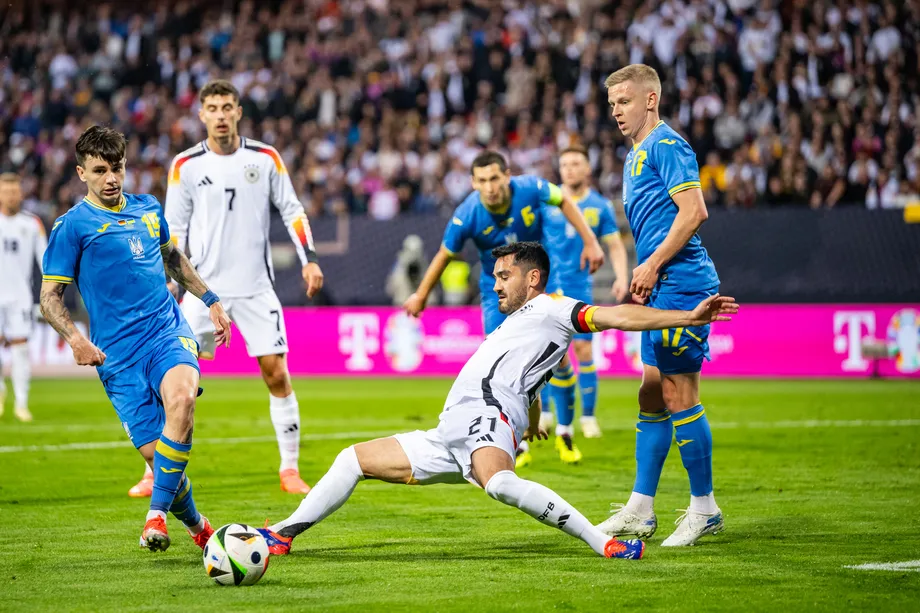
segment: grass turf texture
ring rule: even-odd
[[[849,570],[844,565],[920,559],[920,519],[915,511],[920,493],[920,406],[916,382],[704,382],[704,400],[714,433],[716,494],[726,517],[727,531],[692,548],[666,550],[658,545],[671,532],[675,509],[687,506],[688,483],[675,445],[667,461],[656,505],[660,526],[641,562],[597,558],[586,545],[494,501],[472,486],[408,487],[363,481],[343,509],[296,540],[292,556],[273,559],[262,582],[250,588],[220,588],[205,576],[200,553],[175,519],[169,517],[173,546],[164,554],[150,554],[136,546],[148,502],[127,498],[126,491],[140,476],[142,463],[125,438],[97,380],[53,381],[34,381],[31,409],[37,420],[31,424],[14,423],[9,402],[0,427],[0,610],[395,610],[418,609],[446,611],[515,610],[608,611],[626,606],[665,610],[917,610],[920,606],[920,573]],[[276,477],[277,452],[261,380],[211,380],[199,402],[190,472],[198,505],[214,524],[282,519],[297,506],[301,497],[280,493]],[[434,427],[450,382],[446,380],[296,381],[303,416],[302,475],[314,484],[343,446],[378,435]],[[520,473],[555,489],[595,522],[605,519],[610,502],[625,502],[632,485],[636,381],[602,381],[598,414],[606,435],[601,440],[577,440],[586,457],[579,467],[563,467],[548,442],[535,447],[536,463]]]

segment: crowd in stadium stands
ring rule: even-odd
[[[469,163],[485,145],[508,152],[514,171],[553,177],[555,151],[578,142],[588,148],[598,187],[612,198],[618,195],[626,144],[609,117],[603,80],[612,70],[640,61],[658,68],[663,80],[662,117],[684,133],[697,152],[708,203],[726,207],[859,205],[884,208],[902,206],[920,193],[920,69],[920,0],[621,0],[291,0],[219,3],[203,0],[150,3],[95,3],[93,12],[72,1],[67,9],[0,9],[0,170],[19,171],[25,182],[28,208],[50,220],[84,194],[74,174],[73,145],[82,128],[93,123],[111,124],[129,136],[127,191],[163,194],[165,170],[172,156],[205,137],[197,117],[197,89],[212,77],[228,77],[243,92],[241,133],[280,149],[305,204],[312,216],[347,212],[387,219],[405,211],[428,212],[452,208],[469,190]]]

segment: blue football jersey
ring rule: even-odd
[[[89,313],[91,341],[106,354],[106,361],[97,369],[102,381],[129,366],[155,349],[158,339],[166,337],[194,337],[175,300],[167,288],[161,249],[170,239],[168,226],[161,216],[162,207],[154,196],[125,194],[121,208],[115,212],[85,199],[55,221],[43,260],[43,280],[61,283],[76,283]]]
[[[582,291],[591,287],[591,275],[588,267],[581,268],[581,255],[584,248],[583,240],[572,225],[566,219],[559,208],[545,211],[543,223],[543,244],[549,254],[551,263],[550,280],[548,287],[551,292],[560,289],[568,296],[567,288],[573,288]],[[577,205],[581,210],[588,225],[599,239],[616,234],[617,230],[612,204],[593,188]]]
[[[695,154],[687,142],[662,120],[641,142],[635,144],[626,157],[623,175],[623,199],[626,215],[635,239],[638,261],[642,264],[660,246],[669,232],[678,212],[671,197],[684,190],[700,187],[699,167]],[[719,285],[719,280],[713,263],[702,244],[699,236],[695,234],[685,246],[661,269],[656,290],[669,293],[686,293],[710,289]]]
[[[471,239],[478,249],[482,266],[480,284],[480,291],[492,291],[494,283],[493,272],[495,261],[490,252],[493,248],[510,243],[541,240],[544,209],[547,205],[558,207],[562,201],[562,193],[560,188],[547,180],[532,176],[523,175],[510,178],[511,202],[508,210],[501,214],[493,214],[482,204],[478,192],[471,193],[457,208],[444,233],[443,247],[454,255],[460,252],[466,240]]]

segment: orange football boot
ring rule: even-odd
[[[280,482],[280,488],[283,492],[299,494],[307,494],[311,489],[309,485],[301,479],[298,469],[286,469],[279,472]]]

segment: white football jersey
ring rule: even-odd
[[[542,294],[532,299],[505,319],[503,323],[487,337],[463,368],[454,383],[446,399],[444,411],[461,411],[465,408],[481,408],[485,405],[494,407],[507,417],[517,434],[522,432],[528,427],[528,409],[566,352],[574,334],[591,332],[584,317],[593,307],[567,297]]]
[[[37,262],[40,272],[44,252],[47,246],[47,237],[41,220],[30,212],[21,211],[10,217],[0,213],[0,304],[32,304],[33,300],[32,286],[33,272],[33,261]]]
[[[211,290],[223,297],[250,297],[272,289],[273,275],[269,238],[270,204],[278,208],[291,236],[302,264],[307,262],[305,249],[314,250],[312,235],[306,216],[281,157],[275,148],[241,136],[239,148],[229,156],[212,152],[205,141],[175,157],[169,172],[165,211],[165,218],[176,243],[183,250],[188,246],[191,261]]]

